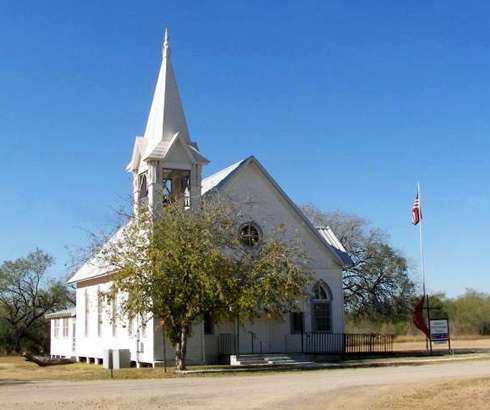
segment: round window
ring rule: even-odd
[[[240,231],[240,239],[243,244],[250,247],[254,247],[260,242],[261,236],[260,228],[256,224],[249,222],[251,223],[246,223],[241,226]]]

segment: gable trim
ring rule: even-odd
[[[297,216],[304,222],[306,226],[317,239],[332,255],[340,267],[344,268],[348,266],[345,262],[322,236],[311,222],[274,179],[270,174],[254,156],[251,156],[246,159],[236,168],[213,188],[210,192],[221,189],[231,181],[240,171],[244,166],[251,163],[255,164],[260,171],[267,179],[281,196],[289,205]]]

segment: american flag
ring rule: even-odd
[[[411,214],[412,214],[412,224],[416,225],[421,221],[422,217],[421,204],[420,205],[419,193],[417,192],[416,198],[414,201]]]

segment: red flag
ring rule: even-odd
[[[416,225],[421,221],[422,217],[421,205],[420,202],[419,197],[419,193],[417,192],[416,198],[414,201],[412,208],[412,224]]]
[[[423,311],[425,299],[425,295],[423,295],[420,300],[419,300],[415,306],[412,318],[414,323],[417,328],[423,332],[426,336],[426,337],[430,338],[429,334],[429,330],[426,322],[424,318]]]

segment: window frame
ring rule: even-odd
[[[89,337],[89,331],[90,323],[89,319],[90,317],[89,294],[87,289],[85,289],[84,294],[84,322],[84,335],[85,337]]]
[[[62,334],[64,338],[67,338],[69,335],[69,319],[67,318],[63,318],[62,321]]]
[[[147,198],[148,196],[148,187],[147,176],[146,172],[143,173],[138,175],[138,187],[139,199],[142,200]]]
[[[311,328],[313,332],[322,333],[332,333],[332,295],[330,289],[326,283],[322,281],[317,281],[312,289],[312,296],[310,301],[311,309]],[[323,321],[327,325],[325,326],[319,325]],[[324,309],[322,313],[321,309]]]
[[[112,337],[117,337],[117,307],[118,309],[117,302],[117,292],[113,291],[111,301],[111,324],[112,330],[111,328],[112,333]]]
[[[54,326],[53,334],[54,338],[59,338],[60,336],[60,319],[54,319],[53,322],[54,322],[53,326]]]
[[[102,314],[103,304],[102,306],[103,301],[102,292],[101,294],[100,288],[98,288],[97,293],[97,336],[100,337],[102,336],[102,331],[103,319]]]
[[[262,230],[260,226],[256,223],[252,221],[248,221],[240,225],[239,230],[239,237],[240,243],[248,248],[255,248],[260,245],[263,237]],[[252,238],[252,235],[250,232],[251,228],[255,230],[257,239],[254,244],[252,239],[248,242],[246,238]],[[248,228],[249,232],[244,236],[243,231]]]

